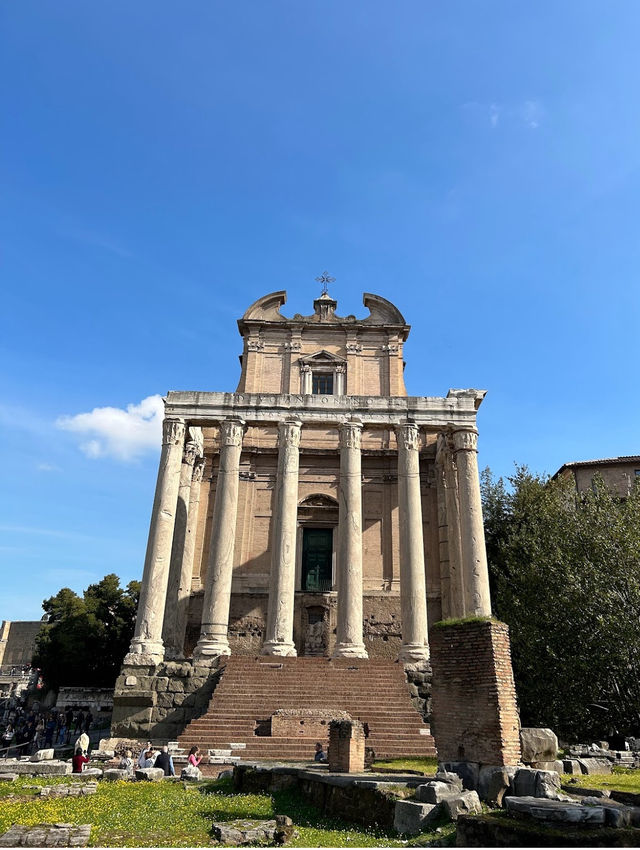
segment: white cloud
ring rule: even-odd
[[[157,450],[161,444],[162,420],[165,412],[161,395],[153,395],[144,399],[138,404],[130,404],[124,409],[112,407],[95,408],[91,412],[59,417],[56,423],[57,427],[77,434],[84,438],[79,447],[89,458],[112,457],[125,462],[134,461],[145,453]]]
[[[42,462],[37,464],[36,469],[40,471],[51,472],[60,471],[60,467],[54,464],[46,462]]]
[[[520,115],[525,125],[532,129],[537,129],[540,125],[544,112],[542,105],[538,100],[525,100],[520,109]]]

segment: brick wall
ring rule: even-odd
[[[329,739],[329,751],[328,756],[329,770],[333,772],[364,772],[365,738],[363,724],[356,720],[342,720],[330,722]]]
[[[432,628],[430,636],[431,660],[433,673],[432,692],[432,729],[440,761],[468,761],[491,765],[516,764],[520,759],[519,720],[511,660],[508,625],[492,621],[473,621]]]

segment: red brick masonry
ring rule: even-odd
[[[517,764],[520,759],[519,720],[511,659],[508,625],[493,621],[472,621],[433,627],[430,634],[431,661],[433,673],[432,690],[432,733],[435,738],[439,761],[467,761],[490,765]]]

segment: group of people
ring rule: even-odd
[[[19,705],[5,711],[4,721],[4,729],[1,735],[2,742],[0,746],[5,755],[27,755],[39,749],[51,748],[57,745],[70,745],[72,737],[87,733],[93,721],[93,716],[89,710],[75,709],[70,708],[65,711],[54,709],[48,710],[26,709]]]
[[[164,771],[165,776],[175,776],[175,769],[172,756],[169,752],[167,744],[163,746],[159,749],[153,746],[151,742],[147,741],[146,746],[142,748],[137,760],[136,766],[140,768],[147,768],[151,767],[160,768]],[[132,774],[134,766],[131,750],[127,750],[121,758],[118,768]],[[188,758],[188,764],[193,767],[197,768],[202,759],[198,746],[193,746],[190,750]]]

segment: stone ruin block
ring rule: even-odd
[[[30,757],[30,761],[35,762],[39,762],[47,760],[54,760],[54,748],[49,748],[47,749],[42,749],[37,751]]]
[[[365,757],[365,736],[363,724],[359,721],[351,719],[346,720],[332,720],[329,725],[329,743],[328,762],[330,771],[351,773],[364,771]]]
[[[31,826],[20,825],[14,824],[7,832],[0,836],[0,847],[85,847],[89,843],[91,824],[78,825],[64,823],[48,824],[44,823]]]
[[[394,828],[400,835],[416,835],[427,829],[430,823],[435,820],[439,813],[439,806],[433,804],[409,800],[400,800],[395,804],[394,824]]]
[[[522,728],[520,731],[520,737],[522,752],[522,761],[525,763],[554,761],[557,757],[558,747],[558,739],[554,732],[548,728]]]

